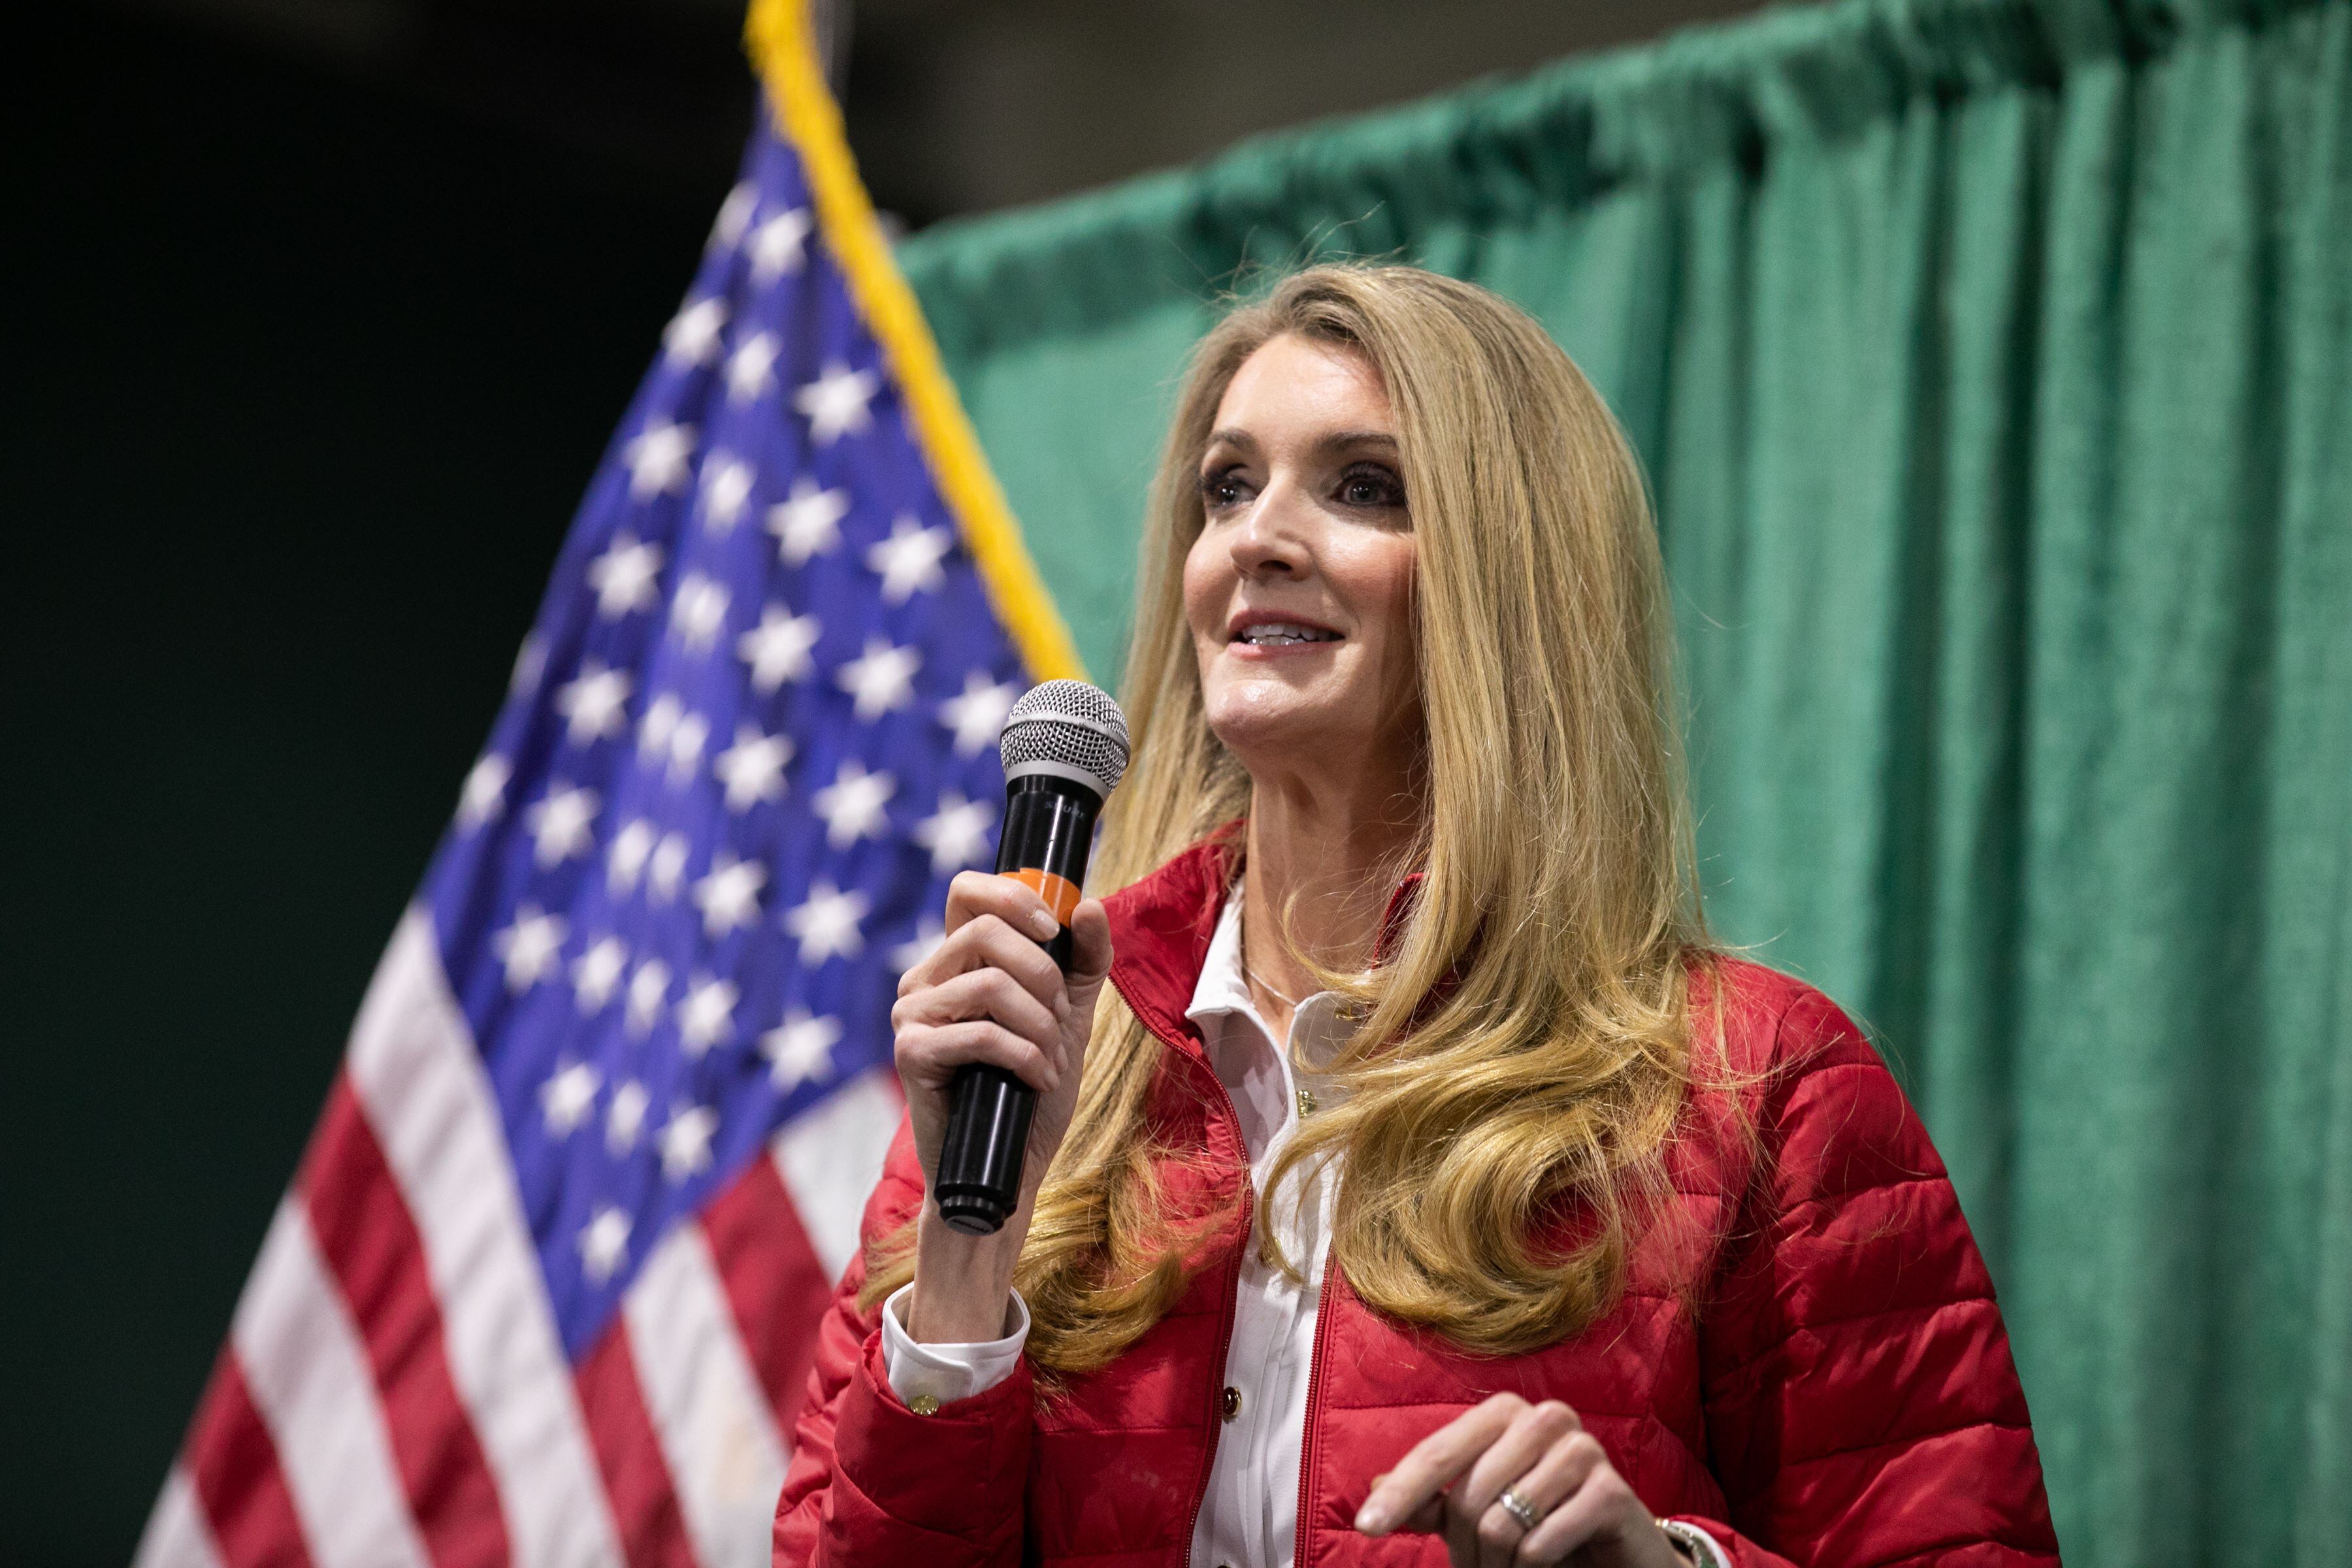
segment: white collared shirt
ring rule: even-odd
[[[1276,1568],[1294,1560],[1302,1446],[1321,1285],[1327,1266],[1336,1183],[1336,1162],[1293,1173],[1274,1210],[1284,1254],[1307,1275],[1302,1285],[1262,1259],[1254,1239],[1244,1249],[1226,1360],[1224,1408],[1233,1410],[1219,1436],[1188,1559],[1193,1568]],[[1225,901],[1187,1014],[1202,1030],[1207,1058],[1232,1100],[1251,1160],[1252,1190],[1260,1192],[1274,1159],[1296,1131],[1301,1116],[1337,1104],[1345,1091],[1322,1071],[1349,1037],[1336,993],[1318,992],[1295,1007],[1288,1039],[1307,1068],[1294,1073],[1290,1051],[1278,1047],[1250,996],[1242,966],[1241,889],[1237,884]],[[917,1344],[902,1327],[910,1285],[891,1295],[882,1314],[885,1364],[893,1391],[906,1403],[926,1394],[943,1404],[983,1391],[1011,1375],[1030,1328],[1028,1310],[1013,1292],[1014,1331],[988,1342]]]

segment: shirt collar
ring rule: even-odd
[[[1229,889],[1207,948],[1202,965],[1185,1016],[1197,1023],[1211,1016],[1241,1011],[1255,1012],[1242,969],[1241,914],[1243,889],[1237,882]]]

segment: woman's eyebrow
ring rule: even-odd
[[[1369,447],[1396,451],[1398,444],[1394,437],[1385,432],[1365,430],[1331,433],[1318,439],[1316,445],[1318,452],[1333,452],[1349,450]]]

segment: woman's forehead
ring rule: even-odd
[[[1255,444],[1305,441],[1320,445],[1340,433],[1393,441],[1394,428],[1390,405],[1378,369],[1365,353],[1352,346],[1285,332],[1261,346],[1238,367],[1219,403],[1211,442],[1244,437]]]

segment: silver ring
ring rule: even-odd
[[[1524,1500],[1511,1488],[1506,1488],[1496,1500],[1520,1526],[1524,1531],[1531,1532],[1539,1525],[1545,1512]]]

